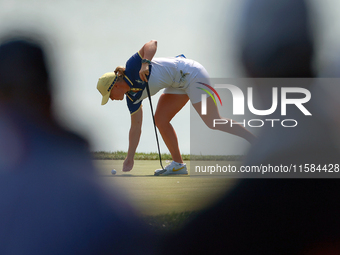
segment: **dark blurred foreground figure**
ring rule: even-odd
[[[9,38],[1,41],[0,48],[0,203],[0,254],[142,254],[152,254],[149,244],[150,235],[131,208],[116,190],[113,197],[104,191],[96,180],[87,142],[80,137],[64,129],[55,122],[51,110],[51,80],[41,43],[28,38]]]
[[[303,254],[311,255],[340,254],[340,201],[340,179],[285,179],[281,177],[274,179],[244,179],[229,193],[213,207],[203,212],[179,233],[167,239],[163,251],[169,254]],[[308,19],[306,3],[301,0],[248,0],[244,12],[242,27],[242,61],[249,76],[255,78],[288,78],[313,77],[312,63],[313,53],[313,46]],[[277,166],[295,164],[340,164],[340,155],[332,131],[334,122],[326,116],[316,99],[324,92],[305,81],[303,86],[311,91],[313,100],[305,106],[312,112],[313,116],[304,116],[299,109],[289,108],[285,119],[297,119],[299,124],[294,128],[273,127],[264,128],[250,151],[245,164],[251,166],[268,165]],[[278,83],[265,86],[258,86],[262,102],[271,101],[271,87],[280,86]],[[270,119],[282,119],[281,112],[270,115]],[[290,86],[287,82],[284,86]],[[299,83],[293,84],[298,87]]]

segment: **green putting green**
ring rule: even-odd
[[[125,173],[121,171],[124,160],[94,160],[94,163],[97,168],[98,175],[105,186],[118,188],[122,193],[126,195],[132,205],[136,210],[145,215],[156,215],[177,212],[193,211],[200,210],[210,205],[229,190],[237,183],[237,179],[219,178],[195,178],[188,175],[162,176],[153,176],[154,170],[160,168],[159,161],[155,160],[136,160],[132,171]],[[111,174],[111,169],[116,169],[118,174],[114,175]],[[230,162],[230,164],[239,164],[239,162]],[[191,162],[186,162],[188,166]],[[163,164],[166,165],[165,161]]]

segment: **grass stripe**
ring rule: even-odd
[[[204,160],[225,161],[242,161],[244,157],[243,155],[198,155],[182,154],[182,157],[184,161],[193,160]],[[120,151],[112,152],[99,151],[97,152],[92,152],[93,159],[100,160],[123,160],[127,157],[127,152]],[[159,160],[159,156],[157,152],[153,152],[155,153],[136,153],[134,159],[137,160]],[[172,160],[172,158],[170,154],[163,153],[162,155],[161,153],[162,160]]]

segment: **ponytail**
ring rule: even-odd
[[[123,78],[125,74],[125,68],[123,66],[119,66],[115,69],[114,73],[120,78]]]

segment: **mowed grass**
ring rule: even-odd
[[[136,160],[133,170],[127,173],[121,172],[123,160],[94,160],[94,163],[98,170],[98,174],[102,179],[104,183],[110,186],[119,188],[125,192],[132,205],[141,213],[147,215],[157,215],[166,213],[192,211],[200,210],[210,205],[223,194],[235,185],[237,180],[224,178],[194,178],[189,175],[161,176],[153,176],[154,170],[160,168],[160,163],[156,160]],[[111,169],[116,169],[118,174],[114,175],[111,174]],[[187,162],[188,168],[191,162]],[[231,162],[231,164],[237,164],[237,162]],[[162,165],[166,165],[165,161]]]
[[[135,160],[135,164],[133,170],[127,173],[121,172],[123,160],[94,160],[100,181],[111,188],[118,188],[121,193],[125,194],[130,203],[143,217],[152,228],[157,231],[163,230],[168,231],[179,229],[188,219],[192,217],[201,210],[211,205],[223,195],[227,192],[237,183],[237,179],[219,178],[204,178],[190,177],[190,175],[154,176],[154,170],[161,168],[158,160]],[[111,169],[116,169],[118,174],[114,175],[111,174]],[[232,161],[230,164],[239,164],[239,162]],[[186,161],[189,170],[190,161]],[[164,160],[163,167],[167,164]]]

